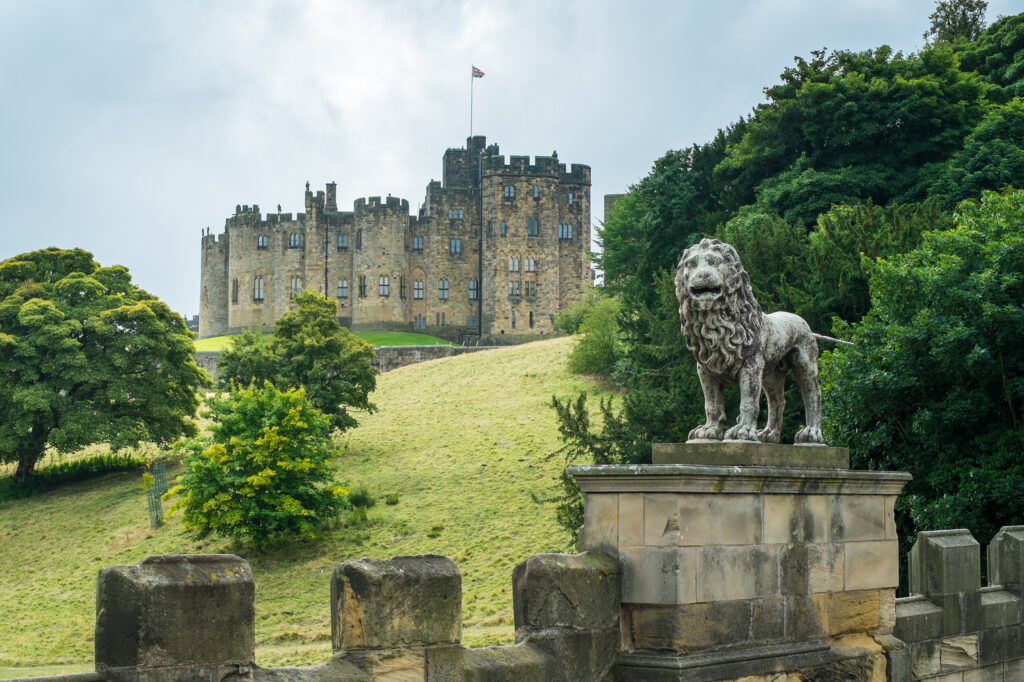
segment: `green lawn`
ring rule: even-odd
[[[366,528],[335,528],[318,542],[263,556],[248,555],[256,578],[257,660],[261,665],[311,664],[330,655],[329,580],[334,564],[349,558],[439,553],[456,560],[463,574],[464,643],[471,646],[512,642],[511,573],[513,566],[533,553],[564,550],[569,540],[553,519],[558,474],[563,466],[553,411],[548,407],[552,395],[569,396],[584,390],[599,392],[590,381],[567,373],[564,361],[574,339],[557,339],[442,359],[401,368],[381,375],[372,398],[380,412],[360,418],[361,425],[338,439],[340,477],[365,484],[379,498]],[[125,472],[78,484],[35,497],[3,503],[0,519],[0,676],[29,666],[84,665],[91,662],[96,574],[102,566],[134,563],[148,555],[161,553],[238,551],[225,541],[195,541],[182,533],[179,517],[158,530],[150,530],[139,475]],[[398,505],[385,505],[383,496],[397,493]]]
[[[441,338],[428,335],[410,332],[353,332],[359,337],[374,346],[428,345],[448,345],[449,341]],[[222,351],[227,347],[233,337],[232,335],[226,335],[195,340],[196,351]]]

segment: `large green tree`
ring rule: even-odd
[[[872,309],[862,322],[846,330],[857,345],[825,354],[822,361],[823,401],[826,432],[830,443],[849,446],[854,467],[910,471],[914,475],[901,514],[901,531],[905,538],[919,529],[966,527],[984,544],[1000,526],[1024,518],[1024,386],[1024,198],[1024,191],[1003,195],[987,192],[981,200],[961,204],[954,229],[927,233],[919,249],[877,262],[870,279]]]
[[[108,442],[114,451],[146,441],[165,443],[197,431],[192,418],[199,404],[196,390],[208,384],[208,376],[194,364],[192,337],[181,317],[151,295],[132,284],[128,271],[122,266],[100,267],[87,251],[51,248],[17,256],[0,263],[0,362],[5,370],[0,375],[0,461],[17,463],[16,479],[24,484],[48,447],[67,453],[92,443]]]
[[[268,381],[281,388],[303,387],[310,402],[328,417],[332,426],[343,431],[358,424],[350,410],[374,411],[376,407],[369,401],[369,395],[376,387],[376,369],[371,365],[374,358],[372,347],[338,324],[336,304],[314,292],[307,291],[294,298],[295,308],[277,320],[273,336],[268,339],[252,332],[238,336],[218,362],[221,386],[225,389]]]
[[[923,37],[927,40],[950,43],[967,42],[976,40],[981,34],[985,27],[985,15],[988,3],[984,0],[940,0],[929,18],[930,23],[929,30],[925,32]]]

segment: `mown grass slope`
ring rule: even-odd
[[[450,345],[449,341],[439,337],[411,332],[354,332],[355,335],[374,346],[430,345]],[[225,350],[229,345],[234,337],[233,335],[224,335],[195,340],[195,349],[200,352]]]
[[[552,516],[562,456],[551,456],[560,446],[549,398],[596,390],[588,380],[567,374],[564,363],[573,339],[563,338],[432,361],[380,375],[373,399],[380,412],[362,416],[360,427],[338,438],[340,477],[364,484],[379,498],[364,528],[335,528],[314,544],[300,545],[267,555],[248,555],[256,580],[258,662],[265,665],[318,662],[330,654],[329,577],[335,564],[349,558],[441,553],[457,561],[464,577],[464,643],[474,645],[512,642],[511,569],[532,553],[563,550],[569,540]],[[0,516],[0,675],[15,666],[88,665],[92,658],[95,577],[102,566],[133,563],[157,553],[239,551],[224,541],[197,542],[182,533],[179,517],[158,530],[150,530],[138,474],[116,474],[24,500],[4,503]],[[399,496],[396,506],[383,502],[387,493]]]

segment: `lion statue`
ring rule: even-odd
[[[690,431],[689,440],[743,440],[779,443],[785,399],[784,389],[787,371],[792,370],[802,393],[805,412],[805,426],[794,436],[797,444],[823,444],[821,421],[821,397],[817,368],[818,353],[817,338],[803,319],[795,314],[780,312],[765,315],[753,294],[749,278],[735,249],[730,245],[714,239],[704,239],[685,251],[677,267],[675,283],[682,329],[688,347],[694,354],[705,401],[706,423]],[[738,420],[726,432],[722,384],[739,384],[741,398]],[[766,426],[758,432],[757,421],[762,387],[767,398],[768,414]]]

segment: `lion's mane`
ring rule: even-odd
[[[743,359],[749,354],[760,335],[763,322],[763,312],[753,293],[749,278],[734,247],[715,239],[704,239],[685,251],[677,269],[675,280],[676,295],[680,303],[679,309],[682,331],[685,336],[688,349],[693,352],[698,363],[718,376],[732,376],[740,367]],[[684,263],[697,250],[712,250],[721,257],[722,294],[709,310],[697,310],[692,306]]]

